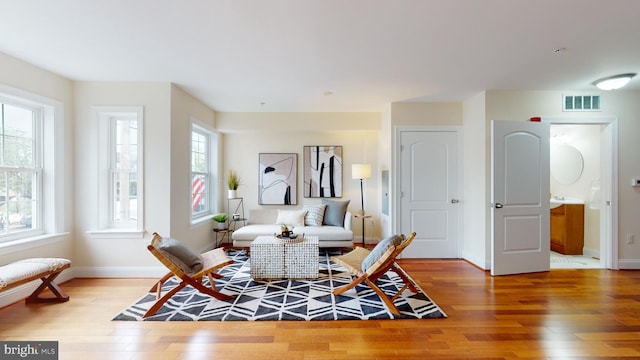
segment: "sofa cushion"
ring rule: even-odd
[[[365,272],[373,265],[392,247],[396,247],[400,245],[405,238],[404,235],[392,235],[380,241],[369,254],[362,262],[361,267],[363,272]]]
[[[328,225],[344,227],[344,220],[350,200],[340,201],[326,199],[322,199],[322,203],[326,206],[323,222],[324,225]]]
[[[281,225],[298,226],[304,226],[306,210],[284,210],[278,209],[278,216],[275,224]]]
[[[353,232],[342,227],[332,226],[322,226],[318,227],[314,226],[296,226],[293,233],[308,236],[318,236],[320,242],[327,241],[353,240]],[[266,235],[273,236],[280,233],[280,225],[272,224],[254,224],[249,226],[244,226],[236,230],[232,234],[233,240],[246,241],[252,241],[257,237]]]
[[[323,203],[322,205],[305,205],[302,209],[307,211],[305,217],[305,224],[303,225],[310,226],[322,226],[326,207]]]

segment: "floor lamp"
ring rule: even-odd
[[[371,217],[366,215],[364,208],[363,182],[364,179],[369,179],[371,176],[371,164],[352,164],[352,179],[360,179],[361,204],[361,208],[359,214],[362,219],[362,246],[365,247],[365,222],[366,218]]]

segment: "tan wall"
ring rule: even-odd
[[[458,102],[434,103],[414,103],[409,102],[405,103],[395,103],[391,104],[391,115],[393,126],[404,125],[462,125],[462,112],[463,110],[462,103]]]
[[[258,153],[298,153],[297,205],[290,208],[300,208],[305,204],[321,203],[319,198],[303,198],[303,147],[310,145],[343,145],[343,200],[350,200],[349,211],[356,213],[360,208],[360,181],[351,179],[351,164],[367,162],[372,164],[372,178],[365,181],[365,208],[368,213],[374,214],[365,231],[366,237],[374,241],[380,237],[379,215],[380,211],[379,188],[379,180],[380,166],[378,161],[379,135],[382,116],[378,113],[217,113],[217,127],[224,134],[223,162],[225,166],[225,172],[230,169],[237,171],[241,179],[238,195],[244,198],[245,212],[252,208],[277,206],[258,204]],[[353,228],[357,240],[361,237],[361,223],[354,219]]]
[[[587,94],[597,94],[601,96],[602,112],[562,112],[562,101],[563,91],[487,91],[486,108],[487,127],[492,119],[526,121],[533,116],[579,118],[591,118],[614,117],[618,120],[618,198],[613,200],[618,206],[618,239],[620,266],[627,267],[640,268],[640,243],[626,244],[626,234],[640,234],[640,224],[637,220],[637,214],[640,210],[640,189],[630,187],[630,178],[640,175],[640,167],[637,154],[640,153],[640,144],[637,140],[640,135],[640,91],[630,91],[619,90],[610,92],[593,91]],[[571,92],[575,95],[586,94],[578,92]]]

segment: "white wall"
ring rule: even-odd
[[[215,239],[214,233],[212,230],[213,224],[210,220],[191,225],[191,212],[191,184],[192,184],[190,163],[191,153],[191,120],[203,126],[207,126],[213,130],[215,125],[215,112],[206,106],[176,85],[171,86],[171,148],[170,157],[171,161],[170,180],[170,189],[171,205],[168,209],[171,222],[170,235],[187,243],[194,249],[207,250],[213,247]]]
[[[63,126],[64,140],[62,158],[64,162],[59,170],[63,172],[64,185],[63,192],[59,198],[63,201],[64,217],[64,228],[60,231],[69,232],[54,238],[28,244],[15,244],[8,243],[0,244],[0,264],[5,264],[13,261],[30,257],[64,257],[70,259],[73,267],[78,262],[74,252],[74,238],[73,234],[74,214],[74,173],[73,154],[74,150],[72,118],[73,106],[73,83],[67,79],[4,54],[0,52],[0,84],[36,95],[61,102],[64,108],[64,116],[59,125]],[[36,281],[32,283],[0,294],[0,307],[27,296],[34,289],[39,285]],[[62,281],[73,277],[73,270],[66,270],[58,279]]]
[[[141,276],[158,267],[159,263],[146,249],[151,233],[155,231],[161,234],[170,234],[171,214],[170,192],[171,188],[171,140],[170,107],[171,85],[167,83],[126,83],[78,82],[75,86],[75,142],[78,149],[84,149],[75,153],[76,175],[75,200],[77,211],[75,222],[75,244],[77,272],[79,276]],[[95,120],[91,111],[91,106],[144,106],[144,221],[146,233],[144,238],[127,238],[102,236],[98,238],[92,236],[87,232],[96,230],[97,197],[95,195],[97,174],[96,161],[97,157]]]
[[[463,236],[462,257],[482,268],[486,269],[490,267],[490,247],[486,240],[489,236],[490,229],[487,221],[490,196],[490,184],[487,180],[487,172],[489,160],[487,153],[489,131],[485,119],[485,93],[482,92],[466,100],[463,104],[463,188],[464,198],[460,200],[463,207]]]
[[[380,234],[381,238],[385,238],[393,234],[392,221],[391,215],[395,211],[394,204],[393,188],[395,184],[391,175],[393,172],[393,143],[394,145],[391,108],[391,104],[389,104],[382,114],[381,129],[378,140],[379,144],[378,152],[379,166],[380,172],[385,171],[389,171],[388,195],[388,206],[389,214],[380,213]]]
[[[60,123],[64,128],[65,139],[72,139],[73,135],[72,117],[73,91],[73,83],[67,79],[2,53],[0,53],[0,83],[10,87],[61,102],[64,108],[64,117]],[[28,246],[5,244],[0,245],[0,264],[27,257],[50,256],[58,256],[70,258],[75,264],[73,250],[73,237],[71,233],[58,238],[55,242],[44,245]],[[60,169],[64,174],[64,194],[60,198],[64,200],[65,222],[63,231],[72,231],[74,221],[73,217],[74,211],[73,196],[74,183],[73,174],[73,141],[65,141],[64,142],[64,169]]]
[[[274,205],[258,205],[258,153],[298,153],[298,189],[297,205],[290,208],[300,208],[305,204],[313,204],[322,202],[320,198],[304,198],[302,189],[303,175],[303,147],[307,145],[343,145],[343,200],[350,200],[349,211],[356,213],[360,208],[360,181],[351,179],[351,164],[367,162],[372,164],[372,178],[365,181],[365,210],[373,216],[364,231],[368,242],[376,242],[380,237],[379,215],[380,211],[380,200],[379,189],[380,167],[378,162],[379,134],[381,127],[381,113],[217,113],[216,121],[218,130],[224,133],[223,163],[226,165],[224,171],[231,170],[237,171],[242,180],[237,195],[244,198],[245,213],[251,208],[268,207],[279,207]],[[361,223],[354,219],[353,228],[355,240],[361,238]],[[221,205],[226,206],[226,200]]]

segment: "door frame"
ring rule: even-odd
[[[458,257],[459,259],[463,251],[462,247],[463,243],[463,216],[463,206],[464,202],[463,185],[463,126],[457,126],[417,125],[411,126],[394,126],[393,133],[393,142],[392,146],[393,152],[393,159],[391,168],[392,172],[390,179],[390,196],[391,232],[397,235],[400,231],[400,224],[401,194],[400,187],[402,176],[400,169],[401,159],[401,132],[455,132],[458,138],[458,156],[457,160],[458,174],[458,198],[459,202],[456,208],[458,221],[457,227],[458,237],[457,241]]]
[[[611,145],[610,171],[610,194],[604,194],[610,196],[608,209],[608,213],[605,213],[607,227],[604,233],[604,239],[600,239],[601,243],[600,247],[601,251],[601,265],[608,269],[615,270],[619,270],[619,259],[618,252],[619,248],[618,237],[618,118],[612,117],[544,117],[542,121],[548,122],[552,125],[604,125],[611,128],[608,134],[611,138],[606,140]],[[602,227],[603,214],[600,218]]]

